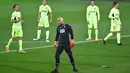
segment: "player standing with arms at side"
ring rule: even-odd
[[[17,36],[19,39],[19,52],[24,53],[26,52],[22,49],[22,41],[23,33],[22,26],[21,22],[23,22],[21,15],[21,12],[19,12],[19,8],[17,4],[14,4],[13,8],[14,10],[13,14],[12,12],[11,23],[13,23],[12,28],[12,38],[11,38],[6,46],[6,51],[9,52],[10,50],[9,49],[10,45]]]
[[[100,14],[98,6],[95,5],[95,1],[94,0],[90,0],[90,4],[87,8],[87,9],[86,13],[87,12],[86,16],[88,24],[88,38],[85,40],[91,40],[92,39],[91,36],[92,28],[94,25],[95,33],[95,40],[98,41],[98,26],[100,19]]]
[[[104,38],[102,42],[104,43],[102,44],[106,44],[106,40],[112,36],[113,36],[114,33],[117,32],[117,43],[118,45],[122,45],[120,41],[121,32],[120,34],[122,25],[121,22],[120,17],[120,13],[118,7],[119,7],[119,3],[117,2],[113,2],[113,6],[114,6],[111,10],[109,14],[109,18],[111,19],[111,26],[110,33]]]
[[[49,12],[50,16],[50,23],[52,23],[52,11],[50,6],[46,4],[46,0],[42,0],[42,4],[39,8],[38,19],[38,27],[37,34],[37,38],[32,39],[37,41],[40,40],[41,30],[42,27],[44,26],[46,30],[46,42],[49,42],[49,26],[48,15]]]
[[[57,27],[56,32],[57,30],[56,37],[54,43],[54,45],[56,49],[55,59],[56,61],[56,68],[50,73],[60,73],[58,72],[60,60],[60,56],[64,49],[68,55],[73,68],[73,71],[77,73],[78,73],[78,71],[75,66],[74,58],[73,57],[71,48],[75,47],[74,46],[74,36],[73,31],[70,25],[64,23],[64,19],[61,17],[60,17],[57,19],[59,24],[61,24]],[[71,37],[70,36],[71,40],[70,41],[69,37],[69,33]]]

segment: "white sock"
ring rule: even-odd
[[[47,30],[46,33],[46,40],[50,39],[49,38],[49,30]]]
[[[120,38],[121,34],[119,33],[117,33],[117,43],[120,43]]]
[[[92,33],[91,29],[88,29],[88,37],[91,38],[91,33]]]
[[[23,50],[22,49],[22,40],[19,40],[19,51]]]
[[[41,30],[37,30],[37,38],[39,38],[40,40]]]
[[[11,38],[6,46],[6,48],[9,48],[10,44],[13,42],[13,39]]]
[[[98,37],[98,29],[96,29],[95,32],[95,37]]]
[[[105,41],[112,36],[114,35],[111,33],[109,33],[104,39]]]

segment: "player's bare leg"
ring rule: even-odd
[[[22,37],[19,37],[19,52],[23,53],[27,53],[22,49]]]
[[[40,41],[40,39],[41,31],[42,27],[38,26],[37,33],[37,38],[32,39],[35,41]]]
[[[91,40],[92,39],[91,36],[91,29],[93,28],[88,28],[88,38],[85,40]]]
[[[9,52],[10,52],[10,48],[9,50],[10,45],[14,40],[16,38],[12,37],[9,41],[7,45],[6,46],[6,51]]]
[[[49,39],[49,27],[46,27],[46,42],[50,42]]]

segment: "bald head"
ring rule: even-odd
[[[64,24],[64,19],[62,17],[58,17],[57,20],[59,24]]]

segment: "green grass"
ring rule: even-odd
[[[50,40],[53,42],[47,43],[42,41],[45,41],[45,31],[44,27],[42,33],[41,38],[42,42],[36,42],[31,40],[35,37],[36,37],[37,27],[37,14],[39,6],[41,3],[41,1],[35,0],[20,0],[22,1],[16,0],[3,0],[1,1],[0,2],[0,23],[1,21],[0,31],[1,35],[0,36],[0,52],[5,51],[5,46],[10,38],[11,38],[11,27],[10,18],[12,11],[12,6],[14,3],[18,3],[20,7],[20,10],[24,19],[23,27],[24,35],[23,39],[24,43],[23,44],[23,48],[31,48],[33,47],[34,49],[29,50],[28,49],[26,54],[22,54],[17,52],[5,53],[0,53],[0,73],[49,73],[55,66],[55,61],[54,57],[55,53],[55,49],[51,46],[52,47],[45,48],[44,46],[52,45],[55,37],[55,31],[58,24],[57,23],[56,19],[58,16],[62,16],[65,20],[66,23],[70,23],[72,26],[74,30],[75,38],[76,41],[84,41],[87,37],[87,25],[85,12],[87,7],[89,3],[88,1],[72,0],[48,0],[48,4],[52,7],[53,13],[53,22],[50,26]],[[129,47],[130,41],[130,37],[125,37],[127,38],[122,38],[121,41],[125,44],[121,47],[116,45],[116,39],[109,39],[107,43],[104,47],[101,43],[101,41],[97,42],[88,42],[84,43],[76,44],[74,49],[73,50],[73,54],[75,58],[76,65],[80,72],[81,73],[129,73],[130,71],[130,53],[129,55],[130,49],[129,50],[130,46]],[[99,38],[101,39],[105,37],[109,32],[110,28],[110,20],[108,19],[108,15],[110,10],[112,6],[112,2],[108,1],[96,1],[97,5],[100,7],[101,19],[99,26]],[[129,20],[130,4],[127,2],[121,2],[120,5],[121,18],[123,27],[122,31],[122,35],[129,35],[129,28],[130,24]],[[69,60],[65,52],[63,52],[61,56],[60,73],[73,73],[71,69],[71,64],[70,66]],[[12,50],[18,50],[18,42],[16,41],[10,46]],[[108,68],[102,68],[101,65],[106,65],[110,67]],[[94,30],[93,32],[93,39],[94,37]],[[116,37],[116,34],[113,36]],[[41,48],[36,48],[36,47],[40,47]]]

